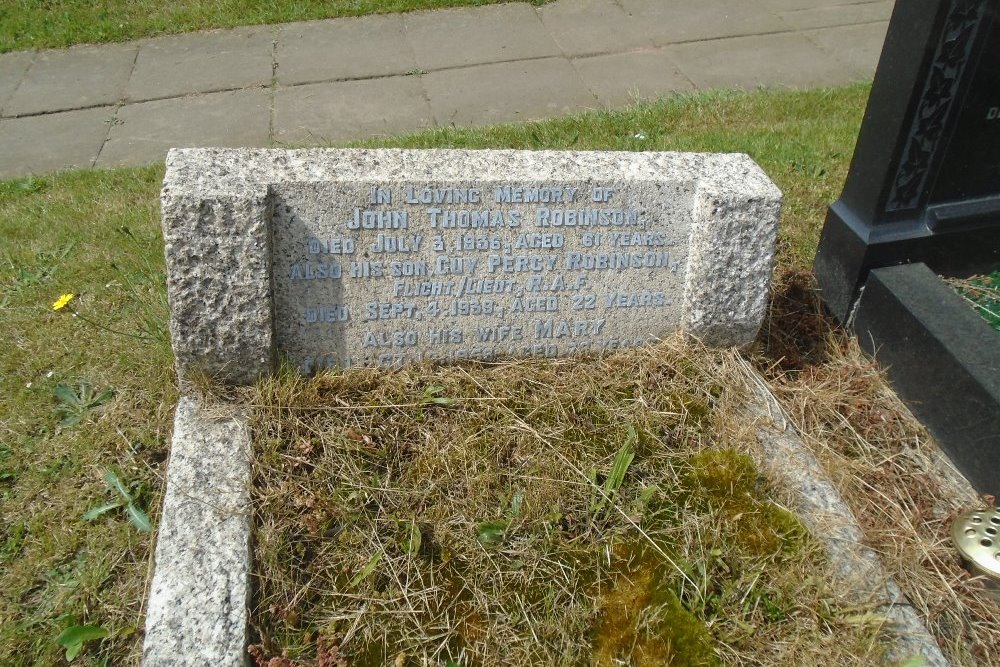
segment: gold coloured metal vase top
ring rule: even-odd
[[[986,510],[975,510],[966,512],[955,519],[952,528],[952,538],[958,550],[976,573],[984,576],[995,584],[1000,584],[1000,508],[994,507]]]

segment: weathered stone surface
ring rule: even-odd
[[[21,83],[34,57],[34,52],[13,52],[11,53],[0,54],[0,116],[7,115],[5,108],[10,97]]]
[[[345,142],[362,137],[389,136],[418,131],[433,126],[433,115],[419,78],[415,76],[392,76],[367,80],[341,81],[301,85],[281,89],[275,92],[273,108],[273,138],[284,145]]]
[[[243,418],[220,409],[208,410],[195,399],[181,398],[176,411],[165,501],[158,531],[155,569],[149,598],[142,664],[146,667],[244,666],[250,579],[250,441]]]
[[[328,366],[393,365],[415,361],[599,352],[644,344],[680,328],[716,346],[751,342],[759,327],[766,307],[781,193],[746,155],[655,153],[475,151],[185,149],[169,153],[163,198],[172,334],[180,374],[198,368],[233,382],[247,382],[270,369],[275,351],[308,372]]]
[[[404,15],[405,28],[419,67],[427,71],[486,63],[557,56],[561,54],[559,47],[543,25],[533,7],[523,3],[509,3],[472,7],[462,7],[433,11],[410,12]]]
[[[273,335],[270,270],[270,204],[265,184],[247,185],[243,192],[193,198],[166,184],[161,195],[167,269],[167,285],[171,311],[170,328],[179,373],[183,378],[187,371],[198,369],[232,382],[250,382],[271,369],[273,360]]]
[[[833,54],[825,52],[811,42],[803,34],[790,32],[781,34],[752,35],[709,41],[684,43],[668,46],[663,50],[698,89],[725,88],[737,87],[750,90],[763,86],[776,87],[808,88],[829,85],[861,77],[839,60],[840,48]]]
[[[115,107],[100,107],[93,109],[87,109],[19,118],[0,119],[0,180],[35,172],[39,173],[64,168],[90,168],[100,152],[106,136],[108,124],[115,118]]]
[[[639,100],[668,97],[676,93],[685,93],[693,91],[694,87],[662,49],[651,49],[594,56],[573,59],[572,63],[589,89],[593,92],[602,104],[613,107],[634,103]]]
[[[402,14],[383,14],[280,25],[276,44],[276,81],[283,86],[305,83],[405,74],[417,68],[416,60],[406,38]]]
[[[170,148],[201,146],[268,146],[271,102],[269,93],[265,90],[247,89],[159,100],[123,106],[118,110],[96,163],[96,167],[107,168],[147,164],[153,161],[162,161]]]
[[[170,35],[141,41],[133,72],[126,89],[126,96],[129,101],[143,101],[204,92],[211,92],[256,86],[270,85],[273,73],[272,53],[275,30],[269,26],[253,26],[226,30]]]
[[[597,107],[596,100],[570,62],[564,58],[543,58],[510,62],[484,64],[470,67],[430,72],[422,77],[436,121],[440,126],[465,125],[478,125],[536,120],[572,113],[578,113]]]
[[[809,40],[848,66],[849,70],[854,72],[856,77],[863,80],[870,79],[874,74],[878,63],[882,45],[884,44],[888,23],[883,22],[836,26],[806,31],[802,33]]]

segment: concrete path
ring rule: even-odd
[[[636,99],[722,87],[812,87],[872,78],[893,4],[891,0],[562,0],[538,7],[520,3],[243,28],[146,39],[130,43],[0,55],[0,179],[70,167],[111,167],[159,162],[173,146],[288,146],[342,143],[361,138],[410,132],[433,126],[465,126],[545,118],[596,108],[622,106]]]

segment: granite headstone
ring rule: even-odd
[[[162,202],[173,345],[180,375],[196,369],[232,382],[248,382],[270,371],[281,357],[308,373],[329,367],[392,366],[413,362],[603,352],[643,345],[679,329],[719,346],[752,342],[766,311],[781,193],[746,155],[597,152],[181,149],[169,153]]]
[[[912,0],[895,6],[846,183],[840,199],[829,208],[814,268],[824,301],[839,320],[846,321],[870,269],[920,261],[941,274],[968,275],[1000,265],[1000,19],[1000,5],[992,0]]]
[[[829,210],[814,267],[821,295],[833,314],[856,332],[860,344],[886,366],[894,387],[959,468],[982,493],[1000,494],[1000,337],[939,276],[963,277],[1000,269],[1000,3],[990,0],[912,0],[896,3],[843,194]]]

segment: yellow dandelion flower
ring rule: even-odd
[[[52,311],[59,311],[66,307],[75,297],[75,294],[71,293],[67,293],[60,296],[56,302],[52,304]]]

